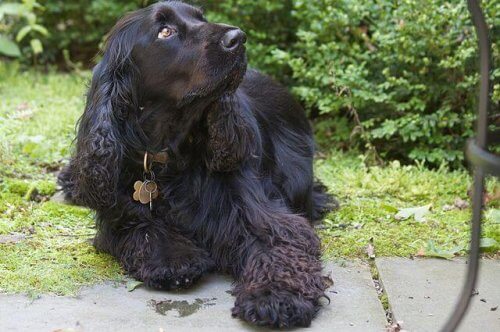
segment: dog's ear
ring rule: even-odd
[[[75,152],[67,170],[63,171],[64,178],[61,182],[70,199],[77,203],[93,208],[110,207],[117,203],[117,189],[125,147],[123,142],[127,140],[126,135],[130,114],[139,108],[136,81],[138,75],[131,58],[131,54],[137,35],[137,28],[134,24],[134,20],[129,16],[119,22],[111,32],[107,40],[102,60],[94,70],[91,85],[88,93],[85,111],[79,121]]]
[[[207,116],[207,126],[208,136],[207,149],[205,155],[205,165],[210,171],[217,172],[230,172],[239,168],[246,162],[259,162],[262,151],[262,145],[257,123],[251,112],[239,103],[239,97],[235,95],[221,97],[223,98],[209,112]]]

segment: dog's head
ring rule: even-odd
[[[235,90],[241,81],[246,70],[246,59],[245,50],[246,34],[238,28],[227,25],[208,22],[200,9],[179,1],[163,1],[130,14],[118,22],[110,33],[104,53],[105,58],[108,52],[117,63],[127,62],[138,71],[137,83],[143,98],[155,100],[159,99],[172,101],[174,105],[183,106],[201,97],[210,99]]]
[[[108,35],[101,61],[94,69],[85,111],[80,120],[75,154],[72,163],[73,196],[76,201],[91,207],[110,206],[116,203],[116,194],[120,176],[123,157],[151,148],[170,146],[173,151],[178,151],[178,147],[187,136],[191,127],[215,101],[236,91],[246,72],[245,35],[239,28],[207,22],[199,9],[179,1],[163,1],[127,15],[116,24]],[[159,109],[165,121],[147,120]],[[152,106],[153,110],[141,111],[144,105]]]

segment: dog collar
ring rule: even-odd
[[[168,149],[165,149],[157,153],[151,153],[147,151],[142,152],[140,153],[144,155],[143,162],[144,172],[149,173],[154,162],[155,163],[166,164],[168,161]]]

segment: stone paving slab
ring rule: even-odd
[[[425,331],[438,331],[451,313],[460,293],[465,277],[467,264],[465,260],[456,260],[450,261],[434,259],[419,259],[411,260],[399,258],[377,258],[376,263],[380,276],[388,296],[391,307],[396,320],[403,322],[403,329],[414,332]],[[488,260],[481,260],[479,284],[475,287],[479,293],[473,297],[469,311],[458,331],[463,332],[474,332],[478,331],[491,332],[500,331],[500,261]]]
[[[212,275],[201,281],[200,285],[188,291],[173,293],[155,291],[139,288],[129,293],[124,285],[104,284],[82,290],[77,298],[65,297],[43,296],[39,299],[32,301],[21,295],[0,295],[0,331],[56,331],[56,330],[85,332],[98,331],[156,331],[261,331],[231,317],[230,312],[234,299],[228,292],[231,288],[231,279],[223,276]],[[307,331],[384,331],[386,323],[384,312],[372,283],[369,266],[356,262],[350,262],[344,268],[334,264],[327,264],[326,271],[332,273],[335,284],[328,292],[332,302],[324,307]]]

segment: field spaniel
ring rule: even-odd
[[[283,87],[255,70],[247,69],[244,32],[235,26],[208,22],[200,9],[179,1],[164,1],[134,12],[121,19],[109,33],[101,60],[94,70],[85,110],[79,122],[74,152],[69,163],[60,174],[59,181],[68,200],[96,211],[97,232],[94,243],[97,249],[114,255],[130,275],[142,281],[149,287],[166,290],[189,287],[210,271],[228,273],[235,277],[233,315],[254,324],[275,327],[309,326],[320,306],[330,279],[322,274],[320,242],[311,223],[320,218],[335,204],[322,185],[313,179],[314,142],[310,125],[302,108]]]

